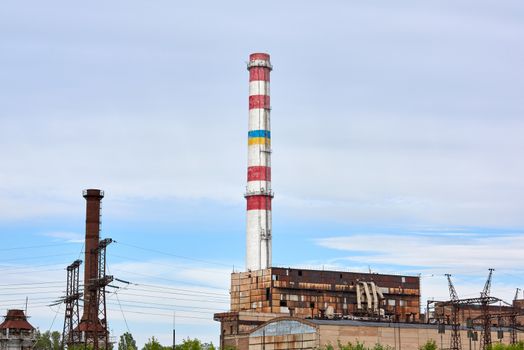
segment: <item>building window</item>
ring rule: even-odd
[[[404,283],[406,282],[406,278],[405,277],[401,277],[401,282]]]
[[[314,308],[315,307],[315,303],[314,302],[310,302],[310,308]]]
[[[271,293],[270,288],[266,288],[266,300],[270,300],[271,298]]]
[[[280,303],[281,308],[282,307],[286,307],[287,305],[287,301],[285,300],[281,300]]]
[[[272,280],[274,281],[278,281],[278,275],[272,275]]]
[[[303,271],[302,270],[298,270],[298,276],[302,276],[303,275]]]

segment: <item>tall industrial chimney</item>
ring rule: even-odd
[[[89,331],[91,332],[100,327],[100,321],[98,318],[98,305],[97,300],[92,300],[94,295],[92,291],[96,284],[99,278],[99,272],[98,267],[99,257],[98,250],[100,239],[100,227],[101,201],[104,196],[103,190],[95,189],[88,189],[83,191],[83,196],[86,200],[86,225],[85,248],[85,253],[84,292],[84,302],[83,315],[81,319],[80,328],[81,331]]]
[[[271,210],[271,205],[273,194],[271,187],[270,100],[270,72],[272,68],[269,54],[263,53],[254,53],[250,55],[248,66],[249,76],[249,113],[247,190],[245,196],[247,203],[247,228],[246,251],[246,270],[253,270],[265,269],[271,266],[271,229],[272,225]]]

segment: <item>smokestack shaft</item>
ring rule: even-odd
[[[270,72],[272,68],[269,55],[264,53],[255,53],[250,55],[248,67],[250,77],[249,82],[249,120],[248,143],[248,166],[246,200],[247,200],[246,269],[251,270],[265,269],[271,266],[271,232],[272,228],[271,205],[273,194],[271,188],[271,142],[270,119]]]
[[[95,300],[91,300],[90,290],[93,283],[98,277],[98,247],[100,239],[100,225],[101,201],[104,196],[103,191],[96,189],[89,189],[84,191],[83,195],[86,200],[86,226],[85,249],[84,293],[84,307],[82,321],[90,318],[94,325],[98,318],[98,306]]]

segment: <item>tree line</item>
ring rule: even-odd
[[[36,331],[36,342],[32,350],[61,350],[61,333],[57,331],[48,331],[44,332]],[[219,348],[214,346],[213,343],[204,343],[197,339],[188,339],[183,340],[181,344],[176,345],[174,350],[219,350]],[[120,336],[117,346],[117,350],[139,350],[131,333],[127,332]],[[164,346],[153,336],[148,341],[140,350],[173,350],[173,346]],[[84,350],[84,346],[80,345],[77,349],[68,348],[68,350]],[[88,350],[92,350],[92,347],[88,345]],[[233,348],[223,350],[235,350]],[[112,348],[107,350],[114,350]]]

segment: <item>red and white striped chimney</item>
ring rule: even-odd
[[[247,201],[247,229],[246,252],[246,270],[259,270],[271,267],[271,230],[272,226],[271,205],[273,194],[271,187],[271,154],[270,113],[270,72],[272,68],[269,54],[263,53],[252,53],[249,58],[248,68],[250,77],[249,82],[249,120],[248,143],[248,179],[245,197]]]

